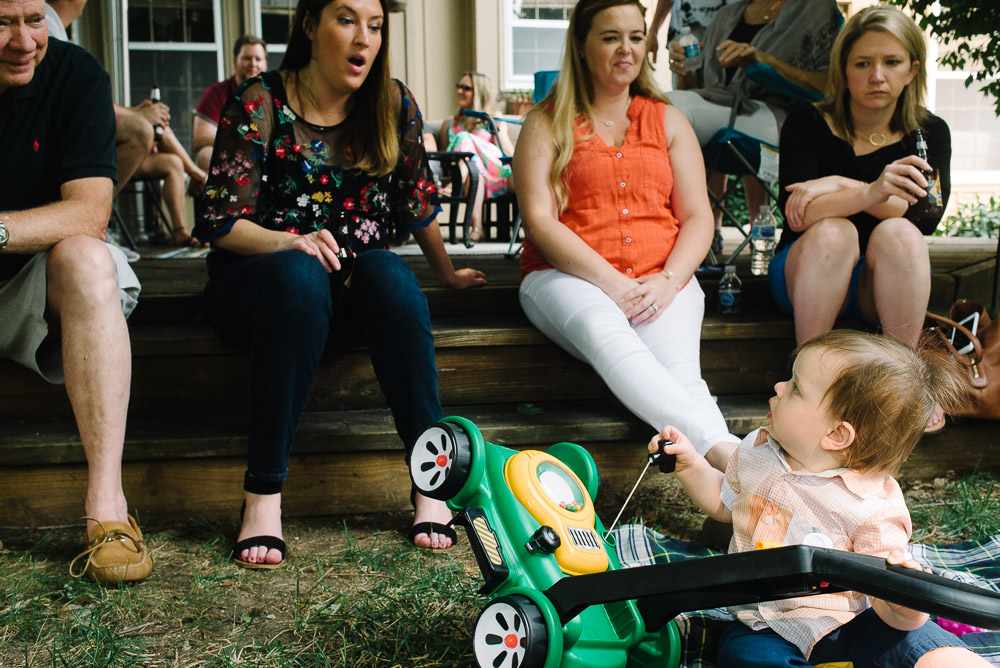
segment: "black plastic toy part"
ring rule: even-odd
[[[509,575],[509,567],[503,553],[500,543],[483,510],[477,507],[467,507],[458,513],[453,519],[453,524],[464,527],[469,538],[469,542],[484,580],[484,585],[479,589],[479,594],[487,594],[497,588]]]
[[[658,445],[661,452],[648,455],[648,462],[654,465],[658,465],[659,469],[662,473],[670,473],[674,472],[676,465],[676,456],[672,454],[668,454],[664,452],[665,446],[674,444],[668,440],[659,440]]]
[[[525,544],[525,549],[530,553],[541,551],[547,554],[552,554],[561,546],[561,540],[557,532],[549,526],[543,525],[532,535],[532,540]]]
[[[882,558],[830,549],[799,545],[604,572],[561,579],[545,592],[555,607],[562,623],[566,623],[594,603],[635,599],[649,631],[657,629],[681,612],[733,605],[853,590],[966,624],[1000,630],[1000,594],[917,570],[888,565]]]

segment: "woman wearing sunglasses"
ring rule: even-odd
[[[468,152],[474,155],[473,162],[480,174],[473,211],[470,241],[474,243],[483,238],[482,215],[482,205],[485,197],[493,197],[505,193],[509,187],[513,187],[511,167],[500,159],[504,155],[512,156],[514,149],[504,122],[497,123],[497,135],[495,139],[487,126],[480,119],[464,116],[463,112],[467,110],[484,111],[496,115],[487,109],[492,97],[489,79],[483,74],[476,72],[465,72],[456,85],[458,109],[454,117],[442,125],[440,144],[450,151]],[[462,189],[468,189],[467,174]]]

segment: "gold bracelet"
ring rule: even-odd
[[[673,276],[674,275],[672,271],[664,269],[659,272],[661,274],[668,280],[670,280]]]

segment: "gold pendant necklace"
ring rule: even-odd
[[[882,133],[876,132],[869,135],[868,140],[870,144],[876,147],[881,147],[886,143],[887,139],[886,135]]]
[[[771,3],[765,3],[764,12],[762,19],[765,23],[771,20],[771,12],[777,7],[781,4],[782,0],[777,0],[777,2]]]

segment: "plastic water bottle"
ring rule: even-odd
[[[733,315],[739,313],[741,305],[742,293],[742,283],[738,276],[734,265],[727,265],[723,276],[719,283],[718,290],[719,311],[724,315]]]
[[[700,44],[695,36],[693,35],[689,26],[683,26],[677,42],[683,49],[685,56],[685,67],[688,71],[693,72],[701,67],[703,62],[703,58]]]
[[[750,268],[753,275],[762,276],[768,274],[769,262],[773,256],[776,243],[775,238],[776,220],[769,205],[762,205],[752,224],[751,233],[751,257]]]

